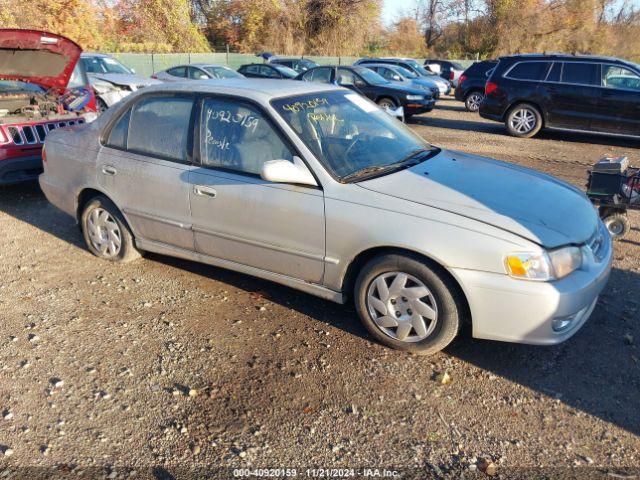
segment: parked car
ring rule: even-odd
[[[471,66],[460,76],[458,85],[455,91],[455,99],[464,103],[468,112],[478,112],[480,105],[484,99],[485,85],[491,72],[497,66],[497,61],[493,60],[489,60],[475,63]]]
[[[387,64],[400,66],[421,77],[427,78],[438,83],[441,95],[448,95],[451,91],[451,83],[446,80],[441,78],[438,74],[428,71],[414,59],[406,58],[364,58],[355,62],[354,65],[362,66],[366,66],[370,64]]]
[[[130,69],[111,56],[99,53],[83,53],[81,56],[81,62],[88,75],[95,92],[98,111],[102,112],[122,99],[137,89],[159,83],[154,79],[146,78],[136,75],[134,70]]]
[[[428,59],[424,61],[424,66],[429,70],[439,75],[443,78],[451,82],[454,88],[458,88],[459,79],[465,69],[460,63],[448,60]]]
[[[298,73],[291,68],[275,64],[250,64],[241,66],[238,70],[243,76],[251,78],[285,79],[293,79],[297,77]]]
[[[198,64],[181,65],[175,66],[166,70],[158,72],[151,77],[164,82],[177,82],[191,80],[204,80],[230,78],[242,78],[243,75],[228,67],[220,65],[197,63]]]
[[[387,64],[366,64],[366,68],[370,69],[377,73],[388,81],[398,83],[408,87],[426,90],[431,92],[435,99],[440,98],[441,89],[444,83],[438,83],[426,77],[421,77],[406,69],[397,65]],[[443,88],[446,92],[446,87]]]
[[[128,261],[147,251],[190,259],[268,279],[340,303],[352,300],[371,336],[388,346],[418,353],[434,353],[453,341],[464,322],[470,322],[474,337],[535,344],[555,344],[570,338],[586,322],[608,280],[612,261],[612,241],[595,209],[580,190],[553,177],[512,164],[434,147],[369,101],[347,89],[317,83],[234,79],[155,86],[136,92],[94,122],[75,131],[58,130],[47,139],[47,160],[40,184],[50,202],[79,221],[87,247],[94,255],[109,261]]]
[[[301,58],[286,58],[272,57],[269,59],[269,63],[274,64],[281,65],[295,70],[298,74],[308,70],[319,65],[315,62],[307,59]]]
[[[640,118],[637,113],[640,106],[640,66],[615,58],[556,54],[552,55],[519,55],[501,58],[486,85],[486,97],[479,109],[481,117],[505,123],[508,133],[518,137],[532,137],[544,128],[587,131],[613,134],[640,135]],[[627,79],[622,87],[620,77]]]
[[[301,74],[297,79],[309,82],[332,84],[336,84],[352,90],[371,100],[383,108],[392,111],[402,106],[406,120],[414,115],[432,111],[435,105],[435,99],[431,91],[390,82],[366,67],[350,66],[339,67],[335,66],[319,66],[311,69]]]
[[[42,171],[42,147],[49,132],[59,128],[77,125],[95,119],[95,98],[87,77],[78,61],[82,48],[67,38],[51,33],[33,30],[0,29],[0,185],[5,185],[35,180]]]

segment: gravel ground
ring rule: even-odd
[[[635,227],[626,241],[617,243],[613,276],[590,321],[573,339],[557,347],[535,347],[461,338],[440,355],[424,358],[392,351],[372,342],[358,322],[353,307],[336,305],[268,282],[198,264],[155,255],[121,266],[99,260],[86,252],[74,221],[49,205],[35,184],[0,189],[0,476],[34,478],[38,475],[71,478],[181,478],[211,474],[229,478],[233,472],[218,467],[293,467],[303,477],[308,467],[399,469],[404,477],[481,476],[488,474],[517,478],[550,474],[556,476],[625,478],[640,462],[640,215],[631,216]],[[505,135],[503,126],[463,111],[460,103],[445,98],[434,113],[415,118],[412,128],[436,145],[486,155],[537,168],[584,187],[587,167],[606,153],[624,153],[640,164],[639,141],[576,134],[546,133],[533,140],[514,139]]]

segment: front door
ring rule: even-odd
[[[264,161],[280,159],[293,160],[295,153],[289,143],[260,108],[238,98],[206,98],[202,105],[199,129],[199,157],[201,166],[190,173],[190,197],[195,246],[198,252],[217,258],[314,283],[321,283],[324,271],[325,241],[324,199],[322,189],[302,186],[279,184],[263,181],[259,175]]]
[[[111,131],[98,156],[96,176],[100,187],[124,213],[136,237],[141,239],[193,250],[193,234],[190,229],[189,188],[188,173],[193,167],[188,164],[188,143],[190,119],[194,101],[191,96],[176,96],[156,95],[142,98],[121,116]]]
[[[599,123],[596,128],[602,131],[633,135],[640,135],[640,76],[632,70],[613,64],[602,64],[602,86],[600,90]]]

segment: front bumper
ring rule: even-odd
[[[432,111],[434,109],[436,102],[433,98],[429,100],[419,101],[406,101],[408,102],[402,106],[406,115],[415,115],[423,113]]]
[[[0,185],[10,185],[24,182],[35,181],[43,170],[41,155],[33,155],[31,156],[5,159],[0,161]]]
[[[558,281],[552,282],[535,282],[515,279],[504,274],[500,274],[458,269],[454,269],[453,273],[463,287],[470,306],[473,326],[473,336],[477,338],[538,345],[552,345],[560,343],[570,338],[581,328],[591,315],[600,294],[605,287],[610,276],[613,254],[611,239],[606,235],[607,249],[605,258],[599,263],[592,257],[585,256],[585,264],[581,269]],[[571,319],[570,323],[561,331],[554,330],[554,319]]]

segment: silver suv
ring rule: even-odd
[[[590,315],[609,276],[612,258],[611,241],[593,207],[581,191],[549,176],[506,163],[434,147],[365,98],[344,88],[303,82],[237,79],[149,87],[132,95],[90,125],[54,131],[47,137],[45,171],[39,181],[49,201],[78,220],[88,247],[96,256],[113,261],[132,260],[145,250],[190,259],[268,279],[340,303],[352,299],[365,326],[377,340],[392,347],[418,353],[433,353],[449,345],[465,322],[470,322],[474,337],[539,344],[559,343],[574,334]]]

